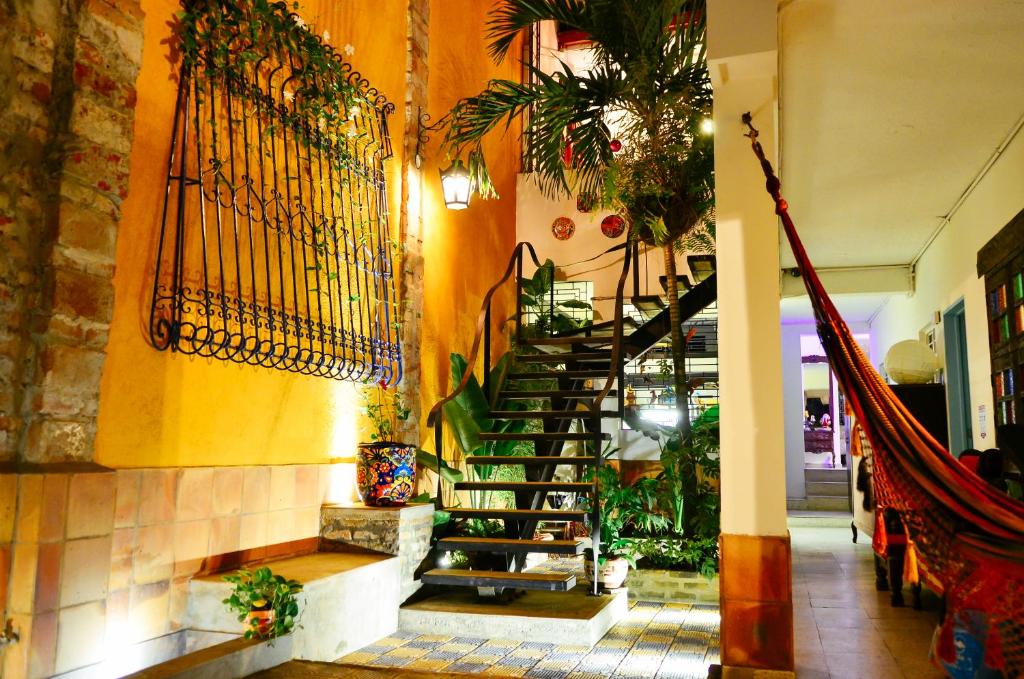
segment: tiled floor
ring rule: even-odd
[[[937,617],[937,598],[925,595],[923,611],[890,607],[888,593],[875,591],[872,552],[869,544],[852,544],[849,527],[823,527],[791,526],[793,557],[794,615],[798,679],[938,679],[947,675],[928,662],[928,653]],[[904,593],[909,604],[909,590]]]
[[[718,633],[719,619],[717,607],[679,603],[631,602],[630,612],[624,620],[613,627],[594,648],[509,640],[408,634],[399,632],[347,656],[338,661],[344,663],[407,668],[411,670],[484,674],[510,677],[523,676],[547,679],[596,679],[603,677],[685,679],[705,679],[708,665],[718,662]]]

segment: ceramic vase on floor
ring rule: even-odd
[[[366,506],[403,506],[414,496],[416,447],[394,442],[378,442],[375,443],[360,444],[357,457],[356,473],[358,494]]]

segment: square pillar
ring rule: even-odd
[[[764,192],[764,177],[745,137],[741,115],[750,110],[769,158],[776,155],[777,99],[777,3],[769,0],[711,0],[708,6],[709,64],[714,90],[715,150],[720,373],[722,533],[721,538],[721,654],[726,676],[741,676],[761,670],[773,670],[790,677],[794,667],[790,544],[786,520],[786,486],[781,351],[779,229],[772,202]]]

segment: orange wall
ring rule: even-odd
[[[422,400],[424,417],[434,403],[454,386],[450,384],[449,353],[453,352],[469,355],[482,296],[503,274],[515,244],[515,196],[520,150],[518,129],[513,129],[503,137],[496,133],[485,143],[484,150],[500,200],[472,200],[469,208],[458,212],[445,209],[441,200],[437,168],[448,166],[448,160],[438,150],[436,140],[431,143],[425,167],[424,210],[425,305],[422,332]],[[459,98],[480,92],[492,78],[519,79],[518,58],[496,66],[486,53],[485,23],[491,3],[471,0],[433,0],[431,4],[429,69],[429,111],[435,119],[447,112]],[[507,285],[492,313],[495,325],[511,314],[512,289]],[[492,355],[496,360],[505,345],[499,332],[494,332]],[[430,440],[431,432],[422,428],[423,439]],[[518,57],[518,46],[509,53]]]
[[[174,66],[168,58],[169,21],[180,6],[168,0],[142,0],[146,16],[143,66],[139,79],[129,192],[120,226],[115,275],[115,306],[102,382],[95,461],[115,467],[307,463],[351,454],[359,437],[357,388],[351,384],[157,351],[146,342],[146,330],[175,95]],[[425,402],[431,405],[447,372],[448,347],[467,351],[479,298],[508,256],[514,237],[514,172],[518,162],[513,140],[491,147],[508,151],[507,162],[496,163],[496,178],[505,200],[475,206],[461,215],[444,210],[434,167],[427,168],[424,196],[426,273],[423,341]],[[395,156],[387,165],[393,229],[397,230],[400,211],[406,56],[406,2],[402,0],[305,0],[300,12],[314,31],[329,31],[331,44],[356,48],[349,60],[398,107],[389,123]],[[432,3],[430,112],[440,116],[458,97],[476,92],[496,72],[483,55],[484,4],[473,0],[439,0]],[[462,261],[468,241],[474,249],[471,266]],[[460,312],[472,307],[472,319]]]

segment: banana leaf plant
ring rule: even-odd
[[[453,400],[443,406],[443,415],[463,456],[510,456],[515,454],[519,441],[481,441],[480,433],[522,433],[529,424],[526,419],[493,419],[489,417],[491,410],[518,411],[527,409],[524,403],[516,400],[500,399],[499,394],[514,357],[508,352],[500,357],[490,372],[489,393],[485,393],[475,375],[471,375],[464,390]],[[458,353],[451,353],[450,358],[453,384],[459,383],[468,369],[467,359]],[[474,472],[480,480],[490,480],[495,472],[495,465],[472,465]],[[487,507],[489,499],[488,493],[483,493],[477,498],[475,492],[472,496],[475,506]]]
[[[590,304],[581,300],[572,299],[552,301],[552,293],[555,277],[555,265],[551,259],[547,259],[543,265],[539,267],[531,278],[522,280],[522,290],[520,298],[520,313],[531,314],[536,320],[526,328],[537,336],[569,332],[589,325],[591,321],[577,319],[565,310],[593,308]]]

